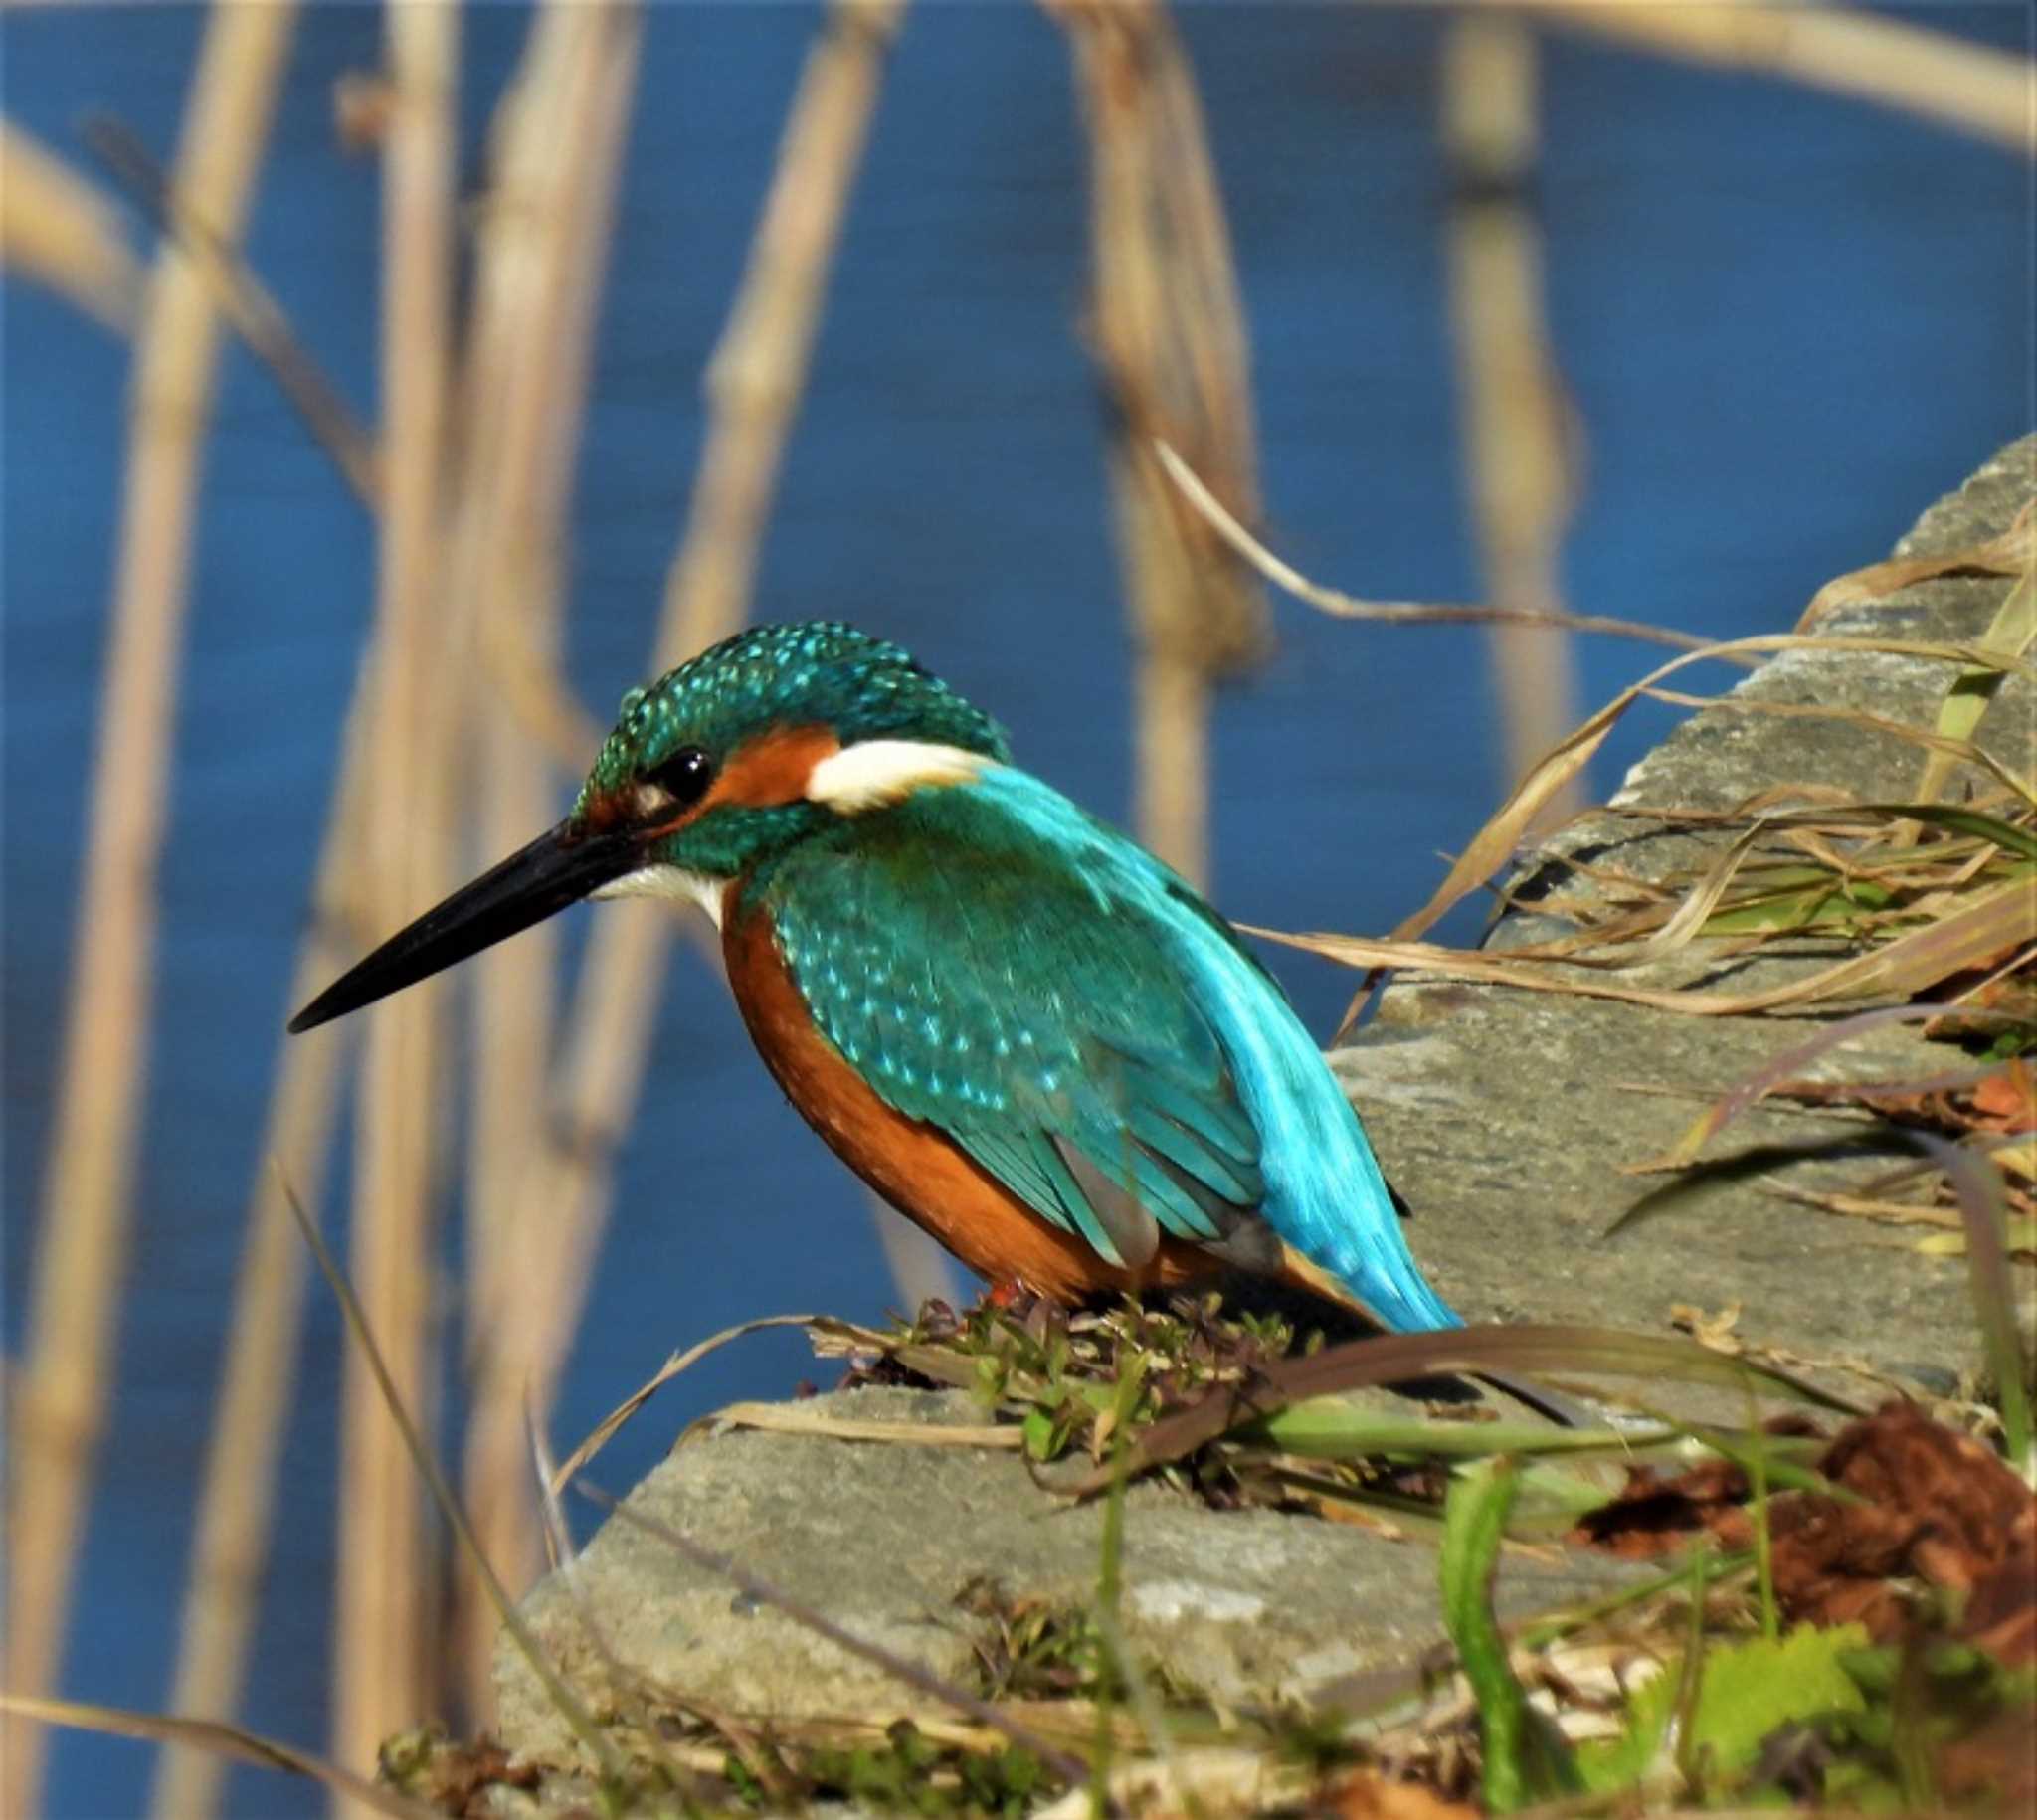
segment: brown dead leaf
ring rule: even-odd
[[[2011,1670],[2037,1664],[2037,1554],[2027,1546],[2015,1550],[1973,1587],[1964,1608],[1959,1635],[1962,1640],[1984,1649]]]
[[[2012,1703],[1973,1733],[1941,1745],[1937,1756],[1935,1780],[1939,1794],[1946,1803],[1964,1806],[1988,1798],[1988,1811],[2006,1815],[2037,1813],[2037,1753],[2031,1747],[2029,1712]]]
[[[1803,1492],[1771,1497],[1768,1508],[1775,1591],[1789,1621],[1833,1625],[1859,1620],[1878,1641],[1896,1640],[1906,1630],[1910,1610],[1898,1583],[1912,1578],[1968,1597],[1966,1625],[1970,1640],[2029,1658],[2037,1652],[2037,1497],[1983,1444],[1933,1421],[1913,1404],[1897,1400],[1841,1432],[1818,1464],[1825,1477],[1860,1501],[1855,1503]],[[1754,1541],[1746,1478],[1731,1464],[1715,1460],[1669,1480],[1635,1468],[1621,1496],[1578,1524],[1578,1539],[1627,1558],[1672,1553],[1693,1532],[1706,1531],[1727,1548],[1747,1547]]]
[[[1422,1783],[1389,1781],[1373,1772],[1361,1772],[1323,1791],[1320,1808],[1312,1805],[1312,1811],[1326,1812],[1345,1820],[1473,1820],[1479,1809],[1446,1799]]]
[[[1915,1569],[1936,1585],[1966,1592],[2020,1551],[2037,1545],[2037,1498],[1995,1454],[1977,1440],[1948,1429],[1910,1404],[1892,1400],[1866,1420],[1850,1425],[1835,1441],[1820,1464],[1827,1477],[1881,1509],[1902,1514],[1914,1523],[1913,1552]]]
[[[1577,1525],[1576,1537],[1624,1559],[1649,1559],[1677,1551],[1691,1534],[1702,1531],[1718,1535],[1746,1526],[1741,1507],[1751,1493],[1747,1476],[1738,1465],[1716,1457],[1677,1475],[1665,1476],[1646,1466],[1628,1467],[1626,1486],[1611,1503],[1585,1515]]]
[[[1734,1354],[1740,1350],[1740,1343],[1734,1333],[1743,1312],[1743,1305],[1736,1299],[1714,1314],[1694,1305],[1672,1303],[1670,1310],[1671,1327],[1686,1333],[1711,1350]]]
[[[1647,1466],[1628,1466],[1626,1485],[1613,1501],[1586,1515],[1576,1527],[1575,1537],[1627,1559],[1647,1559],[1679,1550],[1687,1537],[1700,1530],[1711,1532],[1728,1547],[1746,1547],[1748,1521],[1742,1509],[1752,1489],[1743,1468],[1721,1457],[1714,1457],[1673,1476]],[[1801,1412],[1785,1411],[1762,1423],[1762,1432],[1775,1437],[1819,1437],[1819,1425]],[[1721,1338],[1734,1351],[1740,1343],[1725,1339],[1730,1316],[1713,1318]],[[1677,1312],[1687,1317],[1695,1312],[1679,1307]]]
[[[488,1791],[500,1785],[526,1791],[537,1789],[542,1778],[537,1765],[515,1760],[504,1747],[485,1735],[470,1742],[437,1738],[412,1782],[414,1791],[427,1797],[434,1808],[449,1815],[465,1816],[494,1811],[487,1800]]]
[[[1980,1128],[2008,1133],[2037,1129],[2037,1083],[2027,1058],[2018,1056],[1976,1084],[1969,1098],[1974,1124]]]
[[[1805,634],[1826,616],[1845,607],[1873,604],[1923,581],[1963,574],[2011,575],[2021,572],[2033,559],[2033,503],[2024,506],[2008,530],[1990,540],[1944,554],[1887,560],[1834,578],[1821,588],[1808,605],[1794,630]]]

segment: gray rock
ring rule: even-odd
[[[1606,1232],[1655,1183],[1619,1171],[1663,1154],[1712,1098],[1814,1032],[1830,1015],[1700,1017],[1606,1001],[1399,977],[1358,1043],[1332,1057],[1360,1103],[1387,1172],[1416,1210],[1409,1236],[1429,1275],[1469,1319],[1580,1320],[1659,1330],[1673,1305],[1741,1306],[1747,1335],[1807,1354],[1861,1358],[1894,1370],[1926,1362],[1945,1373],[1969,1363],[1976,1350],[1963,1261],[1918,1255],[1915,1231],[1820,1213],[1774,1197],[1758,1179],[1724,1184],[1610,1238]],[[1924,753],[1913,744],[1846,723],[1715,708],[1695,713],[1632,771],[1613,806],[1569,827],[1525,867],[1516,891],[1587,892],[1560,861],[1580,856],[1650,879],[1704,864],[1722,837],[1670,830],[1636,812],[1648,806],[1719,810],[1784,783],[1838,786],[1869,800],[1911,796]],[[1952,670],[1941,663],[1853,651],[1790,651],[1770,659],[1731,691],[1738,700],[1864,708],[1884,718],[1930,727]],[[1984,631],[2010,586],[2006,578],[1971,576],[1929,582],[1831,616],[1817,633],[1972,641]],[[1899,551],[1939,554],[1998,535],[2037,489],[2037,436],[2011,446],[1921,520]],[[1753,963],[1706,957],[1609,976],[1651,986],[1700,983],[1728,992],[1771,985],[1829,964],[1839,950],[1804,941]],[[1905,1026],[1874,1029],[1805,1070],[1827,1079],[1905,1079],[1944,1070],[1947,1055]],[[1866,1120],[1774,1105],[1742,1117],[1714,1148],[1720,1154],[1862,1135]],[[2012,679],[1982,724],[1980,743],[2025,771],[2033,763],[2033,690]],[[1853,1186],[1904,1151],[1867,1162],[1778,1164],[1764,1179],[1806,1188]],[[1516,948],[1569,927],[1548,916],[1508,915],[1488,945]]]
[[[1611,1240],[1605,1230],[1649,1184],[1619,1171],[1661,1153],[1711,1097],[1817,1026],[1814,1018],[1694,1018],[1600,1001],[1401,978],[1361,1039],[1332,1058],[1362,1106],[1387,1170],[1417,1209],[1410,1236],[1430,1275],[1469,1318],[1574,1320],[1660,1331],[1672,1304],[1742,1305],[1749,1336],[1813,1355],[1857,1355],[1946,1382],[1971,1353],[1963,1264],[1917,1255],[1909,1233],[1807,1211],[1741,1182]],[[1050,1498],[1013,1454],[731,1430],[688,1441],[632,1495],[631,1507],[729,1556],[850,1631],[951,1681],[969,1685],[978,1624],[955,1601],[970,1581],[991,1575],[1014,1594],[1079,1603],[1094,1592],[1102,1512]],[[1345,1526],[1267,1512],[1214,1513],[1158,1484],[1140,1484],[1129,1497],[1123,1612],[1131,1648],[1221,1705],[1291,1700],[1372,1665],[1408,1659],[1439,1635],[1431,1551]],[[660,1539],[611,1519],[572,1569],[540,1585],[525,1609],[548,1651],[595,1706],[610,1704],[612,1662],[709,1705],[750,1716],[927,1713],[928,1698],[690,1564]],[[1917,749],[1834,722],[1712,710],[1691,718],[1632,774],[1616,804],[1724,808],[1780,782],[1829,783],[1872,797],[1906,794],[1920,762]],[[1948,672],[1910,658],[1795,652],[1769,662],[1739,685],[1742,699],[1845,704],[1928,725]],[[1651,877],[1702,859],[1708,840],[1632,815],[1597,814],[1568,831],[1523,873],[1528,892],[1562,875],[1562,858],[1589,853]],[[2003,580],[1937,581],[1835,618],[1822,630],[1971,639],[2004,597]],[[1996,534],[2031,493],[2037,439],[2026,439],[1926,515],[1903,548],[1944,551]],[[505,1644],[497,1661],[500,1735],[519,1752],[570,1764],[573,1742],[519,1655]],[[1558,1604],[1603,1585],[1613,1570],[1595,1562],[1511,1561],[1502,1582],[1504,1609]],[[966,1397],[863,1389],[804,1406],[930,1425],[979,1420]],[[1827,1072],[1890,1076],[1941,1066],[1907,1029],[1882,1029],[1823,1063]],[[1862,1132],[1848,1117],[1765,1107],[1735,1126],[1734,1144],[1786,1144]],[[1646,978],[1781,979],[1831,958],[1806,944],[1752,968],[1702,956]],[[1986,734],[2012,763],[2029,764],[2030,692],[2018,683],[1996,703]],[[1546,917],[1513,916],[1494,933],[1502,948],[1549,934]],[[1789,1167],[1788,1180],[1828,1183],[1827,1165]]]
[[[1100,1503],[1074,1506],[1039,1489],[1014,1453],[838,1440],[735,1429],[684,1444],[633,1492],[628,1507],[713,1549],[853,1633],[963,1688],[976,1687],[975,1640],[991,1630],[956,1602],[974,1582],[991,1576],[1010,1593],[1080,1609],[1096,1592],[1103,1515]],[[1362,1529],[1265,1511],[1215,1512],[1155,1482],[1128,1493],[1120,1609],[1127,1645],[1141,1659],[1165,1664],[1170,1686],[1227,1707],[1295,1700],[1364,1668],[1410,1661],[1438,1635],[1432,1549]],[[610,1704],[611,1659],[703,1703],[747,1716],[780,1720],[859,1714],[954,1718],[951,1710],[687,1561],[665,1540],[611,1517],[570,1573],[547,1578],[524,1608],[546,1650],[597,1707]],[[506,1643],[497,1653],[498,1732],[521,1753],[569,1760],[574,1741],[527,1666]],[[933,1425],[978,1422],[982,1414],[965,1394],[864,1387],[809,1400],[802,1410]],[[1503,1578],[1502,1608],[1519,1613],[1585,1597],[1617,1581],[1620,1569],[1592,1559],[1519,1559]]]

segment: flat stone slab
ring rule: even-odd
[[[1017,1454],[731,1429],[684,1443],[630,1495],[629,1508],[720,1553],[852,1633],[969,1690],[979,1686],[974,1645],[992,1626],[957,1603],[974,1583],[991,1576],[1009,1593],[1079,1609],[1094,1597],[1101,1554],[1102,1504],[1070,1505],[1037,1487]],[[1128,1492],[1120,1611],[1129,1649],[1166,1666],[1171,1685],[1230,1707],[1298,1701],[1363,1668],[1410,1662],[1439,1636],[1433,1548],[1352,1526],[1261,1510],[1221,1512],[1153,1481]],[[622,1518],[609,1520],[567,1575],[549,1576],[524,1607],[546,1650],[597,1707],[608,1704],[609,1658],[720,1710],[760,1719],[908,1715],[952,1718],[954,1712],[691,1563],[666,1542]],[[498,1732],[522,1754],[571,1761],[574,1742],[525,1663],[506,1642],[497,1652]],[[1630,1570],[1580,1554],[1554,1562],[1510,1556],[1501,1579],[1501,1609],[1520,1614],[1582,1599],[1619,1582]],[[981,1409],[964,1394],[868,1386],[808,1400],[801,1411],[932,1426],[981,1423]]]
[[[1431,1279],[1468,1319],[1584,1321],[1660,1330],[1673,1304],[1741,1308],[1747,1337],[1808,1354],[1857,1358],[1949,1391],[1951,1375],[1978,1359],[1964,1261],[1917,1253],[1920,1229],[1835,1216],[1780,1199],[1765,1186],[1849,1187],[1911,1153],[1896,1145],[1853,1164],[1799,1163],[1715,1187],[1609,1238],[1607,1229],[1660,1180],[1619,1173],[1665,1152],[1713,1098],[1819,1029],[1833,1014],[1702,1017],[1604,1000],[1397,977],[1359,1041],[1332,1056],[1363,1112],[1386,1171],[1415,1210],[1409,1238]],[[1920,746],[1846,722],[1713,707],[1691,715],[1632,772],[1614,806],[1719,811],[1785,783],[1839,787],[1863,801],[1909,801],[1925,755]],[[1792,650],[1767,661],[1731,691],[1737,701],[1848,708],[1929,729],[1953,670],[1913,656]],[[1728,836],[1668,829],[1642,816],[1599,813],[1567,829],[1516,879],[1516,894],[1588,890],[1560,860],[1574,856],[1651,879],[1703,866]],[[1931,581],[1831,615],[1816,634],[1973,642],[2008,594],[2008,578],[1975,575]],[[2037,437],[2012,445],[1922,519],[1897,554],[1944,554],[1998,536],[2037,491]],[[1770,986],[1828,965],[1845,950],[1803,941],[1739,962],[1704,959],[1601,976],[1653,988],[1698,983],[1727,993]],[[1881,1026],[1803,1070],[1823,1079],[1912,1079],[1945,1070],[1951,1053],[1905,1026]],[[1707,1155],[1863,1135],[1865,1118],[1767,1103],[1736,1121]],[[1978,742],[2026,774],[2037,759],[2037,698],[2027,683],[2011,678],[1983,721]],[[1504,950],[1566,931],[1554,918],[1509,914],[1487,944]]]

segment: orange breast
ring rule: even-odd
[[[1153,1263],[1137,1273],[1109,1264],[1080,1239],[1041,1218],[957,1147],[939,1127],[907,1117],[888,1106],[818,1030],[778,949],[767,915],[737,909],[724,928],[724,950],[730,984],[755,1045],[795,1108],[855,1173],[971,1268],[997,1282],[1016,1280],[1058,1301],[1073,1302],[1098,1291],[1170,1284],[1207,1273],[1210,1260],[1190,1247],[1165,1239]]]

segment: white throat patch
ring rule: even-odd
[[[661,864],[650,864],[612,880],[590,893],[590,899],[614,899],[630,897],[652,897],[694,902],[704,909],[718,931],[722,927],[723,902],[730,881]]]
[[[994,762],[986,756],[949,745],[894,739],[862,740],[836,752],[814,765],[806,786],[806,797],[843,816],[853,816],[901,802],[920,788],[949,786],[969,782]]]

